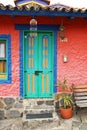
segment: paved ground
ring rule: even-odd
[[[57,120],[52,123],[49,123],[49,124],[45,122],[46,123],[43,123],[39,126],[36,128],[35,128],[31,129],[33,128],[29,129],[28,128],[23,130],[87,130],[87,108],[82,108],[84,109],[80,109],[77,114],[76,114],[74,110],[73,117],[70,119],[63,119],[59,116],[61,115],[58,115],[58,122]]]
[[[59,128],[56,130],[87,130],[87,108],[82,108],[84,109],[80,109],[76,115],[76,113],[74,110],[73,117],[70,119],[66,119],[68,120],[62,119],[60,117],[60,126],[62,126],[62,128],[61,129]]]
[[[54,119],[53,121],[51,120],[45,121],[47,120],[43,120],[39,122],[37,121],[33,121],[27,120],[23,121],[21,118],[17,119],[4,120],[0,120],[0,130],[87,130],[87,108],[86,108],[79,110],[77,114],[77,116],[75,112],[73,113],[73,117],[70,119],[62,119],[58,113],[58,118]]]

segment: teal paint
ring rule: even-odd
[[[20,30],[20,95],[22,98],[25,97],[25,93],[24,88],[25,84],[24,86],[24,78],[25,80],[24,73],[24,63],[25,65],[24,60],[24,30],[27,30],[25,31],[29,30],[29,25],[23,24],[18,24],[14,26],[16,27],[15,28],[18,30]],[[57,89],[55,85],[57,81],[57,54],[58,56],[57,51],[57,47],[58,49],[57,44],[57,37],[58,25],[38,25],[38,30],[42,30],[45,31],[50,30],[48,31],[53,31],[53,35],[54,49],[53,53],[54,57],[54,62],[53,69],[54,67],[53,72],[53,82],[54,86],[53,87],[53,94],[57,92]]]
[[[24,64],[25,71],[24,69],[25,85],[24,83],[25,89],[25,94],[24,94],[26,98],[39,98],[46,97],[44,98],[50,97],[50,99],[53,95],[53,63],[54,59],[52,58],[54,58],[53,53],[53,32],[47,31],[48,32],[44,31],[45,32],[41,31],[40,30],[40,33],[38,30],[38,36],[32,40],[34,40],[34,46],[29,45],[28,39],[29,37],[30,36],[26,35],[27,38],[25,38],[24,49],[24,60],[25,66]],[[43,40],[44,38],[48,39],[48,46],[44,46],[45,42],[43,45]],[[32,59],[32,58],[34,59],[33,66],[34,64],[33,68],[31,63],[29,63],[29,58]],[[48,55],[43,55],[43,51],[48,51]],[[43,61],[44,59],[46,62],[46,67],[42,67],[44,66]],[[32,91],[33,89],[33,81],[34,83],[34,92]],[[28,66],[29,65],[32,67],[28,68]],[[36,76],[34,78],[34,80],[32,76]],[[29,51],[31,52],[30,54],[29,56]],[[33,51],[33,54],[31,54],[32,53]],[[48,87],[48,89],[46,88]],[[29,35],[29,32],[28,33]],[[47,60],[49,61],[46,61]],[[48,86],[47,85],[48,83]]]

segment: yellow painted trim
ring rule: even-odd
[[[46,45],[47,48],[48,46],[48,38],[45,39]]]
[[[28,74],[28,94],[30,91],[30,74]]]
[[[46,58],[45,61],[46,66],[44,67],[48,68],[48,58]]]
[[[6,79],[7,77],[8,76],[4,74],[0,74],[0,79]]]
[[[39,3],[34,1],[30,2],[27,2],[22,4],[18,4],[18,6],[23,6],[28,4],[32,4],[33,7],[35,4],[40,5],[40,6],[45,7],[45,5]]]
[[[31,58],[28,58],[28,68],[31,68]]]
[[[46,56],[48,55],[48,50],[43,50],[43,55]]]
[[[45,68],[45,59],[43,59],[43,68]]]
[[[44,74],[42,74],[42,92],[44,92]]]
[[[29,56],[32,55],[34,55],[34,50],[30,50],[28,51],[29,53],[28,52]]]
[[[32,74],[32,91],[34,94],[35,90],[35,76],[36,75]]]
[[[31,43],[33,47],[34,45],[34,37],[32,37],[32,40],[31,38],[32,41]]]
[[[34,68],[34,60],[33,57],[31,63],[32,61],[32,68]]]
[[[49,92],[49,75],[47,73],[46,78],[46,92]]]

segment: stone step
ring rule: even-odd
[[[34,120],[38,120],[51,119],[58,119],[58,116],[56,112],[55,111],[53,112],[44,111],[42,112],[29,112],[23,113],[23,120],[27,120],[31,119]]]
[[[40,118],[38,119],[45,118],[53,118],[53,116],[52,112],[48,113],[49,112],[46,112],[42,113],[37,113],[33,114],[29,113],[31,114],[26,114],[26,119],[35,119]]]
[[[42,113],[52,113],[56,111],[52,109],[50,109],[46,110],[48,109],[37,109],[39,110],[35,109],[31,109],[29,110],[24,110],[23,114],[27,114],[27,113],[31,114]]]
[[[28,108],[27,109],[24,109],[23,116],[26,118],[26,115],[30,114],[37,115],[37,119],[38,117],[41,113],[43,116],[45,113],[47,113],[47,115],[49,115],[49,113],[54,113],[55,111],[54,107],[47,107],[45,106],[45,107],[43,106],[43,107],[34,107],[34,108],[30,108],[28,109]],[[38,115],[37,114],[38,114]],[[49,117],[48,117],[49,118]]]
[[[24,106],[23,119],[25,120],[29,119],[28,120],[30,119],[41,120],[39,119],[44,120],[44,117],[46,119],[53,118],[53,113],[55,112],[54,101],[53,99],[27,99],[22,102],[24,102]]]
[[[49,106],[47,107],[52,106],[54,106],[54,100],[52,99],[24,99],[23,102],[24,106],[27,106],[31,108],[36,107],[37,107],[40,106],[38,107],[45,106]]]
[[[40,112],[38,111],[42,112],[40,111],[46,111],[50,112],[51,110],[51,112],[55,110],[55,107],[53,106],[48,106],[50,107],[46,106],[32,106],[34,107],[25,106],[24,111],[26,111],[35,112],[33,111]]]
[[[59,123],[59,119],[57,118],[58,119],[50,118],[45,118],[47,119],[44,118],[42,119],[38,119],[40,120],[34,119],[30,120],[30,119],[24,121],[24,130],[40,130],[38,129],[42,130],[43,128],[43,130],[47,129],[48,130],[48,127],[50,129],[56,127],[58,127]],[[29,129],[26,129],[27,128]]]
[[[55,116],[54,112],[55,114],[55,111],[51,110],[42,110],[38,109],[40,110],[35,110],[25,111],[23,114],[23,119],[25,120],[29,119],[27,120],[31,119],[40,120],[44,120],[44,118],[47,119],[52,119],[58,116]]]
[[[37,106],[37,105],[32,106],[34,105],[30,106],[28,106],[28,105],[23,108],[25,109],[53,109],[55,107],[53,106],[41,105]]]
[[[24,103],[24,114],[29,113],[30,115],[30,113],[34,114],[37,113],[50,112],[54,112],[55,110],[54,104],[54,100],[49,99],[51,100],[47,99],[49,100],[45,99],[27,99],[29,100],[25,100]]]

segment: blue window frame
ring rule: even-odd
[[[0,84],[10,84],[12,80],[11,69],[11,39],[10,35],[6,35],[2,34],[4,35],[0,35]]]

